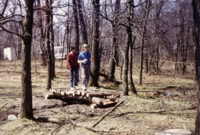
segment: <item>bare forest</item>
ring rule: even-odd
[[[161,131],[180,129],[189,134],[200,135],[200,14],[200,0],[0,0],[0,134],[42,134],[106,134],[141,135],[145,134],[154,135],[154,134],[161,135]],[[70,79],[70,72],[67,66],[67,56],[71,50],[71,46],[76,46],[78,54],[82,51],[81,45],[88,44],[90,53],[93,60],[91,63],[91,74],[89,84],[89,89],[94,93],[85,93],[78,90],[71,93],[69,89]],[[12,48],[16,59],[10,61],[5,54],[5,48]],[[81,70],[79,70],[79,87],[81,87]],[[14,118],[9,120],[12,115]]]

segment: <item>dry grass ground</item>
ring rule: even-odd
[[[110,130],[106,134],[140,135],[150,135],[162,130],[170,128],[185,128],[193,132],[195,127],[194,125],[196,116],[196,109],[197,105],[196,92],[195,90],[196,86],[193,80],[193,72],[192,67],[188,67],[188,73],[183,76],[174,74],[173,67],[172,65],[166,64],[159,73],[150,75],[144,74],[143,80],[144,84],[141,86],[138,85],[139,68],[134,65],[134,70],[133,77],[139,96],[128,96],[120,97],[118,101],[125,100],[124,104],[120,106],[112,113],[105,118],[95,129],[98,130]],[[18,115],[20,106],[21,89],[21,61],[0,61],[0,134],[10,135],[15,134],[24,135],[29,134],[42,135],[51,134],[53,130],[60,126],[57,124],[40,122],[23,119],[17,119],[13,121],[8,121],[6,117],[10,114]],[[56,118],[62,120],[66,120],[68,116],[76,122],[83,125],[90,126],[96,122],[103,114],[110,110],[110,108],[98,108],[94,110],[91,110],[89,105],[83,104],[66,104],[65,105],[46,107],[38,109],[34,109],[34,117],[47,117]],[[41,62],[37,59],[35,67],[35,61],[32,61],[32,75],[33,97],[33,102],[39,99],[42,101],[44,100],[44,95],[49,92],[46,89],[46,83],[47,71],[45,67],[40,66]],[[68,88],[69,84],[69,72],[66,68],[66,61],[64,61],[64,68],[61,68],[61,61],[56,61],[56,74],[57,78],[53,81],[53,88]],[[71,123],[67,123],[54,132],[54,134],[61,135],[65,134],[80,135],[89,135],[98,134],[83,128],[78,127],[74,129]],[[104,91],[108,91],[121,94],[121,85],[117,85],[113,83],[105,81],[100,77],[99,83],[102,87],[97,89]],[[169,90],[178,93],[181,97],[169,98],[158,97],[158,92],[164,92]],[[120,69],[117,67],[115,77],[119,80]],[[93,90],[97,88],[89,88]]]

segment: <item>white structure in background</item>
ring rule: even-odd
[[[67,49],[65,46],[63,51],[63,46],[57,46],[55,47],[54,48],[54,54],[56,59],[65,59],[65,57],[67,53]]]
[[[6,47],[8,48],[4,48],[4,59],[13,60],[17,60],[17,55],[16,57],[15,49],[12,47]]]

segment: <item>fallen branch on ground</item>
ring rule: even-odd
[[[73,126],[75,131],[75,127],[79,127],[86,128],[86,129],[96,133],[101,132],[105,132],[103,133],[108,132],[110,131],[108,130],[97,130],[93,128],[86,126],[81,125],[83,124],[78,124],[74,121],[68,116],[69,123],[70,122]]]
[[[124,102],[124,100],[122,101],[117,104],[109,111],[102,116],[92,127],[93,128],[99,124],[105,117],[115,110],[118,106]]]
[[[60,128],[69,121],[68,119],[66,120],[62,123],[56,128],[51,132],[51,135],[53,135],[54,132]]]

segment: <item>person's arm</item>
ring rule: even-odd
[[[83,59],[85,60],[78,60],[78,63],[82,64],[83,63],[87,62],[87,59]]]
[[[93,56],[92,58],[90,53],[90,62],[94,61],[93,60]]]
[[[67,66],[69,69],[70,70],[71,70],[70,57],[68,53],[67,58]]]
[[[78,59],[78,63],[81,64],[87,62],[87,59],[82,60],[81,56],[79,55]]]

